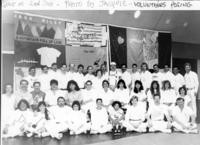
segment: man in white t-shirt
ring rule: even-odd
[[[42,48],[37,49],[37,52],[40,56],[41,54],[41,65],[47,65],[49,67],[53,64],[51,63],[55,63],[57,62],[57,58],[61,55],[61,52],[58,50],[54,48],[44,47],[40,47]]]
[[[198,75],[193,71],[191,69],[191,65],[190,63],[186,63],[185,66],[185,70],[186,72],[184,76],[185,83],[187,90],[189,96],[190,94],[192,101],[192,106],[194,113],[195,111],[195,117],[197,113],[196,102],[196,98],[198,91],[199,83],[198,79]]]
[[[110,65],[110,69],[112,70],[110,70],[108,79],[110,84],[111,89],[114,90],[116,87],[118,81],[121,77],[121,73],[120,72],[116,70],[116,63],[115,62],[111,62]]]
[[[57,73],[58,77],[57,75],[59,87],[61,89],[66,89],[67,87],[69,76],[68,78],[67,65],[66,64],[62,64],[60,68],[60,71]]]
[[[166,80],[170,81],[171,86],[174,87],[174,77],[173,73],[169,70],[169,66],[167,65],[168,64],[164,65],[164,71],[162,77],[162,81],[166,81]]]
[[[177,96],[179,93],[179,88],[183,86],[184,84],[185,86],[184,78],[179,72],[179,71],[178,67],[174,67],[173,69],[174,79],[174,88],[176,92]]]
[[[148,71],[148,67],[147,62],[146,64],[145,62],[141,64],[141,68],[140,77],[142,83],[144,87],[145,92],[146,94],[149,89],[152,81],[152,74]]]
[[[28,81],[29,82],[28,89],[30,91],[34,90],[33,89],[33,83],[38,81],[38,76],[36,76],[36,68],[34,67],[30,67],[28,71],[29,75],[28,73],[28,76],[24,77],[23,79]]]
[[[162,88],[162,79],[163,79],[162,75],[163,75],[159,70],[158,64],[154,64],[153,67],[154,72],[152,74],[152,81],[158,81],[159,84]]]
[[[131,83],[131,75],[127,70],[127,65],[125,64],[124,63],[121,67],[122,72],[121,76],[121,80],[122,78],[125,82],[127,87],[129,88]]]
[[[83,73],[84,67],[82,64],[79,64],[77,67],[77,73],[75,75],[74,79],[77,83],[79,87],[80,88],[84,88],[85,78]]]
[[[48,84],[50,84],[50,80],[52,79],[50,75],[49,74],[49,70],[48,66],[44,65],[46,66],[42,66],[41,69],[42,69],[42,73],[38,76],[38,80],[41,84],[41,90],[44,91],[49,90],[50,89],[50,85]]]
[[[135,85],[135,81],[138,80],[140,80],[140,74],[137,67],[137,64],[132,64],[132,68],[131,79],[131,88],[134,89]]]

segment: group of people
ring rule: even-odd
[[[35,67],[30,67],[28,76],[25,76],[20,82],[18,91],[13,91],[13,87],[10,83],[5,86],[5,92],[2,96],[2,137],[12,137],[25,135],[29,137],[34,136],[41,137],[50,136],[53,138],[62,139],[63,133],[67,132],[71,135],[85,133],[89,133],[93,134],[100,133],[112,132],[116,134],[128,131],[145,132],[152,132],[159,131],[167,133],[174,131],[180,131],[186,133],[199,133],[195,122],[196,114],[196,98],[199,84],[197,74],[191,70],[191,65],[188,63],[185,64],[185,76],[181,75],[177,67],[173,67],[173,74],[166,64],[162,73],[156,63],[153,67],[154,73],[149,72],[147,63],[142,63],[139,71],[137,64],[132,64],[132,72],[128,72],[126,64],[121,66],[121,70],[117,70],[115,61],[110,63],[110,71],[108,72],[104,64],[98,69],[94,70],[93,66],[88,66],[86,75],[83,71],[85,66],[79,64],[76,71],[74,64],[70,64],[69,69],[65,63],[58,69],[55,62],[50,69],[46,66],[42,66],[42,73],[38,76]]]

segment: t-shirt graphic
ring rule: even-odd
[[[41,65],[47,65],[49,67],[53,64],[51,63],[55,63],[57,62],[57,58],[61,55],[61,52],[54,48],[44,47],[40,47],[42,48],[37,49],[37,52],[40,56],[41,54]]]
[[[19,35],[23,35],[23,29],[21,21],[19,19],[18,24],[17,30],[16,34]]]

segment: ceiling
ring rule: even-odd
[[[24,12],[36,14],[53,17],[58,18],[65,18],[71,20],[76,20],[86,22],[99,23],[116,25],[121,26],[138,28],[162,31],[167,31],[172,33],[172,37],[173,41],[180,42],[200,44],[200,11],[141,11],[141,16],[136,20],[133,15],[135,11],[115,11],[115,14],[109,15],[108,11],[104,10],[95,10],[97,11],[89,10],[52,10],[31,10],[29,11],[22,11]],[[2,14],[2,20],[3,24],[14,24],[13,15],[13,11],[6,11],[4,10]],[[185,22],[185,27],[183,26]]]

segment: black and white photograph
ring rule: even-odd
[[[22,3],[17,4],[20,8],[16,8],[15,0],[7,4],[5,0],[2,5],[1,22],[1,145],[120,145],[124,144],[129,145],[200,145],[200,36],[200,10],[178,9],[153,10],[149,9],[113,9],[110,4],[104,9],[70,9],[58,8],[58,3],[55,8],[34,9],[33,5],[38,6],[41,0],[36,0],[31,3],[32,8],[22,8]]]

